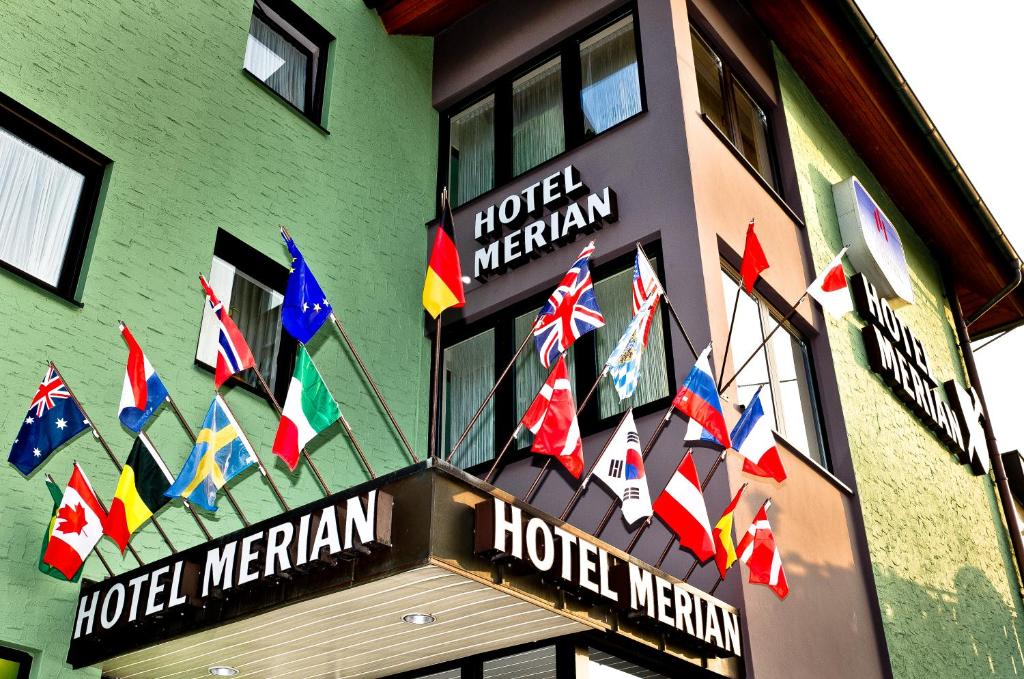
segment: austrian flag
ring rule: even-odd
[[[690,550],[702,564],[715,555],[712,531],[695,464],[689,450],[666,487],[654,503],[653,510],[670,528],[679,538],[681,546]]]
[[[284,460],[292,471],[296,468],[301,449],[317,435],[328,428],[341,417],[340,409],[322,379],[304,346],[300,345],[295,368],[290,384],[273,447],[273,452]]]
[[[92,487],[79,466],[75,462],[72,475],[57,513],[57,517],[51,537],[43,557],[44,562],[61,571],[68,580],[74,577],[103,535],[106,514]]]
[[[553,456],[577,479],[581,476],[583,465],[583,452],[575,405],[564,357],[560,357],[535,399],[523,417],[522,422],[535,436],[531,450],[536,453]]]

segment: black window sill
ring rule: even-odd
[[[833,473],[801,451],[795,446],[791,444],[780,434],[773,430],[772,432],[778,444],[782,446],[803,464],[811,469],[840,491],[852,498],[856,493],[850,487],[837,477]]]
[[[244,68],[240,70],[249,80],[257,84],[264,90],[268,92],[276,99],[285,105],[290,110],[306,122],[325,135],[330,135],[330,131],[304,111],[270,87],[247,69]]]
[[[59,300],[72,306],[79,308],[84,308],[84,303],[70,294],[58,287],[48,283],[14,266],[3,260],[0,260],[0,269],[4,270],[8,272]]]
[[[786,202],[771,183],[766,180],[758,171],[743,155],[728,136],[705,114],[701,112],[700,117],[712,131],[722,142],[732,154],[789,217],[802,228],[806,228],[802,219]]]

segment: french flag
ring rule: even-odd
[[[122,425],[139,434],[147,421],[168,397],[168,392],[148,359],[126,325],[119,323],[120,331],[129,349],[118,415]]]
[[[746,407],[732,431],[733,446],[744,459],[743,471],[761,477],[772,478],[778,482],[784,481],[787,477],[770,423],[764,412],[761,402],[759,389]]]
[[[679,538],[681,546],[690,550],[702,564],[715,555],[715,551],[710,524],[695,464],[689,450],[666,487],[654,503],[653,510],[670,528]]]
[[[709,359],[711,347],[709,344],[698,358],[673,401],[673,406],[689,418],[692,422],[696,422],[713,437],[718,444],[726,448],[730,446],[730,439],[721,404],[721,400],[713,379]]]

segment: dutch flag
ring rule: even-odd
[[[122,424],[135,433],[140,433],[146,422],[159,408],[168,397],[168,393],[162,382],[141,348],[127,327],[120,322],[121,333],[128,346],[129,351],[119,408],[118,416]]]

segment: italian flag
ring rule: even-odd
[[[291,379],[280,422],[273,446],[273,452],[284,460],[292,471],[297,467],[300,452],[310,440],[330,426],[341,417],[340,409],[322,379],[304,346],[300,345],[293,375]]]

